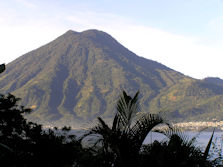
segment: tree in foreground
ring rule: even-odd
[[[19,98],[18,98],[10,94],[8,95],[0,95],[0,166],[11,167],[9,166],[17,167],[21,167],[30,166],[34,167],[41,166],[56,167],[71,166],[78,158],[82,152],[82,147],[80,142],[76,139],[74,135],[69,134],[70,128],[65,127],[60,130],[56,128],[54,129],[43,129],[41,125],[35,123],[29,122],[24,118],[24,114],[27,114],[31,112],[31,109],[27,109],[20,105],[18,105]]]
[[[105,157],[102,161],[99,161],[98,167],[99,166],[138,166],[140,162],[139,154],[143,143],[146,137],[151,130],[158,125],[163,124],[167,124],[159,115],[153,114],[140,114],[140,108],[138,100],[139,92],[137,92],[133,98],[127,95],[124,90],[117,103],[117,112],[115,116],[111,127],[100,117],[98,117],[99,124],[96,126],[90,129],[88,133],[84,136],[95,135],[99,135],[99,139],[98,141],[102,147],[98,150],[96,158]]]
[[[117,103],[117,111],[111,127],[100,117],[98,119],[98,125],[90,129],[82,138],[93,135],[97,139],[93,148],[94,154],[95,156],[90,158],[93,160],[91,164],[86,166],[96,166],[123,167],[127,166],[132,167],[148,166],[157,167],[171,166],[176,167],[183,167],[212,166],[211,162],[207,160],[208,151],[202,152],[201,149],[194,144],[195,139],[189,140],[176,133],[175,129],[160,117],[159,115],[146,113],[140,115],[140,111],[138,99],[139,92],[137,92],[133,98],[127,95],[124,90]],[[161,124],[167,125],[167,130],[160,131],[169,138],[166,142],[160,142],[156,141],[147,145],[142,145],[148,133],[152,131],[154,127],[155,127]],[[211,142],[213,135],[210,141]],[[205,150],[209,150],[209,148]]]

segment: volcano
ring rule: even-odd
[[[114,116],[117,98],[123,89],[133,96],[139,89],[140,93],[141,112],[160,113],[172,121],[207,120],[215,119],[220,120],[223,118],[223,85],[217,84],[203,80],[199,80],[186,76],[155,61],[149,60],[138,56],[123,46],[107,33],[96,30],[89,30],[81,32],[77,32],[70,30],[53,41],[45,45],[22,56],[6,65],[6,71],[0,75],[0,92],[5,94],[9,92],[22,99],[22,104],[28,107],[34,110],[27,118],[45,124],[53,124],[59,126],[68,125],[76,127],[85,122],[93,121],[99,116],[109,120]]]

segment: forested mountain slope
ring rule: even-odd
[[[97,30],[88,30],[81,33],[70,30],[53,41],[20,57],[7,65],[6,71],[0,75],[0,92],[5,93],[10,92],[18,97],[21,97],[24,105],[33,108],[33,112],[28,118],[47,124],[50,122],[57,125],[69,125],[78,126],[85,122],[94,120],[99,115],[108,120],[113,117],[116,101],[122,89],[126,90],[129,94],[133,94],[139,89],[141,93],[141,107],[142,112],[160,112],[168,118],[175,121],[194,120],[211,120],[215,118],[219,120],[223,118],[223,85],[194,79],[182,74],[154,61],[143,58],[136,55],[123,46],[108,34]]]

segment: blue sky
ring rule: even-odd
[[[192,77],[201,79],[208,76],[219,77],[223,78],[223,67],[222,69],[223,55],[223,0],[133,0],[65,0],[0,0],[0,31],[1,63],[8,63],[20,56],[49,42],[70,29],[77,31],[82,31],[88,29],[98,29],[109,33],[123,45],[138,55],[150,59],[157,61],[169,67]]]

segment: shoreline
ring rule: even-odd
[[[172,125],[180,128],[184,130],[197,131],[199,131],[206,128],[206,131],[213,131],[214,127],[215,129],[215,131],[219,131],[223,132],[223,121],[214,121],[216,122],[210,121],[189,121],[191,122],[186,122],[176,123]]]
[[[188,121],[190,122],[185,122],[173,123],[172,126],[175,127],[179,128],[184,131],[193,131],[197,132],[203,130],[212,132],[215,127],[215,129],[216,132],[223,132],[223,121]],[[86,128],[79,128],[71,126],[71,130],[86,130]],[[54,126],[49,124],[50,125],[44,125],[43,127],[47,129],[53,129]],[[158,129],[161,128],[166,127],[162,125],[157,127]],[[59,129],[62,127],[58,127]]]

